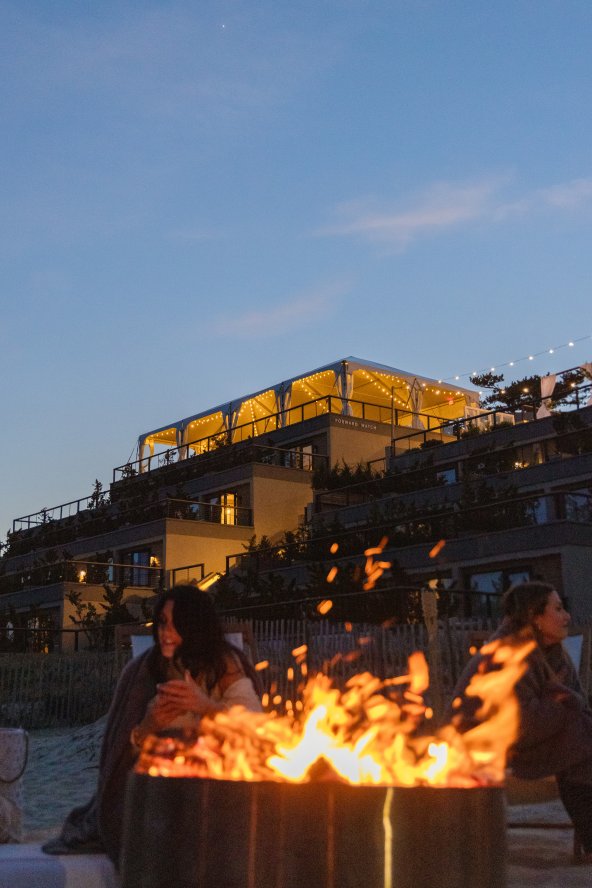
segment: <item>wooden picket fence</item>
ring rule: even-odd
[[[87,724],[94,721],[107,711],[119,673],[129,654],[114,652],[84,652],[69,654],[48,654],[32,653],[0,654],[0,727],[21,727],[32,729]]]
[[[470,655],[475,637],[481,637],[493,631],[494,623],[486,620],[472,621],[440,621],[437,628],[437,637],[430,640],[424,624],[399,625],[387,628],[373,625],[355,624],[351,627],[337,623],[279,620],[262,623],[254,622],[252,626],[256,655],[261,664],[266,661],[270,664],[259,673],[264,692],[293,702],[302,683],[301,656],[292,654],[306,644],[305,664],[309,673],[320,670],[329,675],[338,686],[342,686],[352,675],[362,672],[369,672],[382,678],[407,674],[410,653],[418,650],[425,653],[433,674],[437,673],[438,681],[433,684],[438,690],[439,698],[430,700],[437,712],[441,711]]]
[[[292,652],[306,644],[306,666],[309,673],[323,669],[339,686],[357,672],[370,672],[383,678],[407,673],[407,657],[412,651],[419,650],[426,652],[433,673],[439,680],[433,684],[440,696],[432,702],[436,711],[441,710],[445,696],[449,695],[469,655],[472,636],[490,631],[493,625],[484,621],[439,621],[436,636],[430,640],[424,624],[399,625],[388,628],[359,624],[351,626],[323,621],[274,620],[245,623],[251,655],[256,662],[268,661],[269,665],[259,672],[263,691],[286,700],[295,700],[302,680],[302,666]],[[0,654],[0,727],[21,727],[34,729],[85,724],[94,721],[107,711],[120,670],[131,655],[129,649],[109,652],[83,652],[67,654]]]

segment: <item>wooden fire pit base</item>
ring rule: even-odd
[[[121,870],[123,888],[334,888],[505,888],[506,878],[505,802],[503,789],[495,787],[463,789],[356,787],[335,783],[283,784],[154,777],[133,773],[128,781]]]

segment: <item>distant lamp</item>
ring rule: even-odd
[[[78,582],[83,584],[86,580],[87,572],[85,569],[80,569],[78,572]]]
[[[221,578],[222,574],[219,572],[209,572],[206,576],[196,583],[196,587],[201,591],[206,591],[215,583]]]

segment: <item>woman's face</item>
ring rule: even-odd
[[[550,645],[564,640],[568,634],[568,628],[570,621],[570,616],[563,606],[561,599],[557,592],[553,591],[549,594],[544,612],[534,617],[533,622],[541,637],[541,640],[544,645]]]
[[[159,617],[157,629],[159,646],[162,654],[166,659],[172,659],[177,649],[182,642],[182,638],[176,630],[173,620],[173,601],[169,598],[165,603]]]

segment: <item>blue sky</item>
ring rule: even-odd
[[[391,0],[192,2],[28,2],[0,2],[1,239],[2,299],[0,357],[2,403],[0,537],[13,518],[89,494],[96,477],[107,486],[113,466],[126,462],[140,433],[350,354],[438,378],[467,373],[575,341],[549,357],[517,366],[515,376],[561,369],[592,359],[590,277],[592,266],[592,4],[587,0]]]

